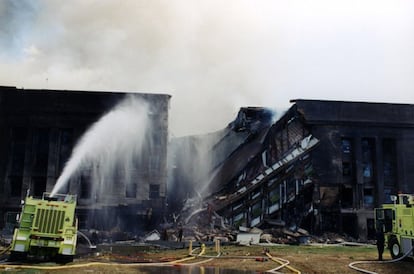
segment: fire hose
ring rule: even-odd
[[[211,256],[205,255],[206,250],[203,244],[199,253],[197,254],[191,254],[199,248],[194,249],[188,257],[168,262],[156,263],[131,263],[127,264],[119,263],[114,263],[94,262],[78,264],[69,265],[53,266],[45,266],[23,265],[4,264],[0,264],[0,268],[7,269],[7,268],[20,269],[54,270],[69,269],[88,267],[99,266],[122,266],[126,267],[147,266],[157,266],[180,265],[186,265],[184,266],[195,265],[205,263],[210,261],[221,256],[220,252],[215,256]],[[300,274],[301,272],[293,267],[289,266],[290,261],[280,258],[272,257],[269,253],[265,253],[271,260],[280,264],[280,266],[268,271],[274,273],[278,270],[285,267],[294,272]],[[198,258],[208,258],[199,262],[184,264],[181,263]],[[254,256],[233,256],[227,257],[225,258],[257,258]],[[11,248],[9,247],[2,251],[0,255],[5,253]]]
[[[196,256],[192,256],[180,259],[169,262],[155,263],[131,263],[127,264],[119,263],[114,263],[94,262],[86,263],[70,265],[54,266],[44,266],[24,265],[2,264],[0,264],[0,268],[7,269],[5,268],[22,269],[26,269],[49,270],[55,270],[75,268],[79,268],[97,266],[123,266],[127,267],[144,266],[164,266],[180,264],[180,263],[197,258]],[[5,253],[10,247],[8,249],[3,251]]]
[[[402,256],[398,258],[392,260],[382,261],[358,261],[350,263],[348,266],[349,267],[354,270],[364,273],[373,274],[377,274],[379,273],[371,271],[361,268],[354,266],[357,264],[381,264],[398,262],[398,261],[402,260],[408,256],[414,249],[414,247],[411,248],[411,249]]]
[[[1,251],[0,254],[1,255],[5,254],[9,249],[10,251],[11,246],[8,246],[5,250]]]
[[[280,258],[273,257],[270,253],[266,252],[266,256],[271,260],[281,265],[273,269],[266,271],[267,272],[273,273],[277,273],[277,270],[279,270],[285,267],[291,271],[299,274],[302,272],[289,265],[290,263],[288,260]],[[211,258],[208,261],[215,259],[215,258],[228,259],[232,258],[237,259],[250,259],[255,258],[253,259],[258,259],[257,256],[229,256],[221,257],[221,253],[217,250],[218,254],[215,256],[211,256],[205,255],[205,245],[201,245],[201,252],[196,256],[201,257]],[[198,263],[193,263],[195,264],[199,264],[201,262],[196,262]]]

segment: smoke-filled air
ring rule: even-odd
[[[92,186],[91,193],[102,199],[111,193],[114,178],[123,178],[126,184],[131,183],[130,178],[134,173],[134,166],[140,158],[143,145],[151,129],[151,123],[148,122],[149,106],[146,102],[134,95],[128,95],[110,111],[103,116],[89,128],[76,145],[69,160],[66,164],[62,173],[52,191],[52,195],[59,193],[61,189],[65,187],[71,179],[77,179],[84,174],[91,176]]]
[[[285,0],[225,0],[76,0],[66,1],[44,0],[1,0],[0,5],[0,84],[28,88],[160,92],[172,95],[169,127],[174,136],[204,133],[219,130],[234,118],[240,106],[262,106],[274,108],[279,113],[291,106],[288,100],[300,98],[414,103],[414,53],[414,1],[394,0]]]

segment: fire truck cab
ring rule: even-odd
[[[29,196],[25,199],[19,221],[18,226],[15,230],[11,246],[10,260],[24,260],[29,255],[46,258],[64,263],[71,262],[75,253],[77,237],[77,220],[75,216],[76,199],[76,195],[69,195],[57,194],[52,197],[49,193],[44,193],[41,199]]]
[[[375,225],[377,230],[379,229],[384,232],[386,246],[387,246],[393,259],[399,258],[409,252],[408,256],[413,256],[414,236],[414,195],[410,194],[399,194],[396,196],[391,196],[392,204],[383,204],[381,207],[374,210],[375,218]]]

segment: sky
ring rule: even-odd
[[[0,0],[0,85],[15,86],[21,88],[127,91],[135,92],[164,93],[172,95],[170,109],[170,132],[174,137],[220,130],[235,118],[241,106],[261,106],[273,108],[279,116],[291,106],[290,99],[314,99],[404,103],[414,103],[414,1],[385,0],[253,0],[76,0],[66,1],[44,0]]]

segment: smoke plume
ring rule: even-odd
[[[289,99],[301,98],[374,101],[414,103],[413,83],[414,65],[414,16],[414,2],[394,0],[340,1],[319,0],[311,1],[231,0],[227,1],[179,0],[125,0],[121,1],[99,0],[80,0],[64,1],[44,0],[18,1],[0,0],[0,84],[31,88],[134,91],[172,94],[170,129],[175,136],[213,131],[221,128],[232,120],[240,106],[267,106],[281,110],[289,106]]]

